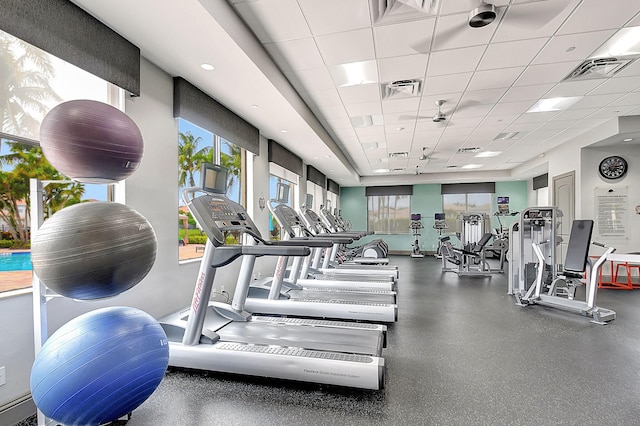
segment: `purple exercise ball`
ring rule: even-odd
[[[48,112],[42,121],[40,131],[40,142],[44,155],[57,170],[69,177],[78,181],[90,183],[105,183],[119,181],[125,179],[135,172],[142,158],[144,147],[141,133],[134,121],[123,112],[112,106],[101,102],[90,100],[72,100],[58,105]]]

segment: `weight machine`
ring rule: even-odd
[[[538,258],[531,243],[539,244],[545,260],[545,268],[542,272],[543,285],[549,285],[557,277],[557,271],[554,266],[560,263],[556,250],[561,241],[561,224],[562,212],[556,207],[530,207],[522,211],[516,232],[514,224],[511,228],[512,230],[510,237],[512,250],[517,250],[517,256],[511,256],[510,271],[508,283],[508,294],[524,296],[527,291],[534,285],[537,276]],[[541,245],[542,241],[547,243]]]
[[[413,258],[423,258],[424,256],[420,251],[419,242],[419,238],[421,235],[421,231],[424,227],[421,221],[421,214],[411,214],[410,228],[412,231],[414,237],[414,241],[412,245],[412,249],[411,256]]]
[[[550,241],[534,242],[530,244],[537,258],[536,275],[534,283],[524,295],[516,293],[517,305],[524,306],[538,304],[569,311],[592,317],[591,322],[602,325],[616,318],[616,313],[612,310],[596,306],[596,301],[599,271],[607,256],[616,250],[612,247],[607,247],[600,243],[590,241],[594,224],[593,220],[577,220],[573,222],[567,250],[566,261],[562,269],[549,285],[545,285],[544,275],[547,270],[546,265],[547,257],[543,252],[545,246],[551,243]],[[588,255],[590,243],[607,249],[592,266]],[[577,300],[576,295],[576,289],[582,285],[581,279],[585,279],[586,285],[584,300]]]

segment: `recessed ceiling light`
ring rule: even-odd
[[[481,152],[475,155],[475,157],[486,158],[491,157],[495,157],[501,154],[503,152],[501,151],[483,151],[485,152]]]
[[[403,131],[406,129],[403,127],[399,127],[395,129],[398,131]]]
[[[478,147],[465,147],[463,148],[459,148],[457,151],[457,153],[476,153],[482,148]]]
[[[252,104],[251,107],[253,108],[257,108],[260,106],[256,104]]]
[[[329,172],[333,172],[335,170],[333,169],[329,169]]]
[[[374,59],[369,61],[366,61],[342,64],[330,67],[329,69],[334,81],[338,87],[344,87],[358,85],[377,83],[378,81],[377,63]]]
[[[463,169],[475,169],[480,168],[484,165],[480,164],[467,164],[460,167]]]
[[[215,70],[215,67],[212,65],[208,63],[204,63],[200,64],[200,66],[201,68],[207,71],[210,71]]]
[[[567,52],[571,52],[575,50],[576,48],[575,46],[571,46],[567,48],[566,51]]]
[[[583,96],[578,96],[576,97],[559,97],[553,98],[541,99],[532,106],[526,113],[541,112],[547,112],[564,110],[568,108],[580,100]]]
[[[589,58],[616,57],[640,54],[640,26],[622,28],[613,36]]]
[[[444,169],[451,169],[456,168],[459,166],[453,165],[448,165],[444,167],[446,168]]]
[[[286,133],[289,131],[286,129],[281,129],[280,132],[282,133]]]
[[[622,140],[624,141],[622,142],[628,142],[633,141],[633,138],[627,138]]]
[[[314,156],[313,159],[317,159],[316,160],[320,158],[318,156]]]
[[[389,169],[377,169],[373,170],[373,173],[385,173],[389,172]]]

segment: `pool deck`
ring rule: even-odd
[[[29,271],[0,271],[0,293],[12,290],[20,289],[32,286],[32,271],[28,270]],[[203,253],[204,245],[194,244],[189,244],[188,246],[179,246],[179,260],[183,260],[197,258],[201,257]],[[0,253],[14,253],[27,252],[30,250],[18,250],[0,249]]]
[[[27,287],[31,286],[32,275],[32,271],[29,270],[25,271],[0,271],[0,292],[8,291]],[[27,252],[30,250],[18,250],[0,249],[0,253],[14,253]]]

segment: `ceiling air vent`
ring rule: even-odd
[[[457,153],[475,153],[479,152],[481,148],[479,147],[464,147],[466,148],[462,148],[458,149]]]
[[[399,80],[381,84],[382,99],[390,99],[419,96],[421,93],[421,80],[414,79],[410,80]]]
[[[409,155],[408,152],[392,152],[388,154],[389,159],[390,158],[408,158]]]
[[[562,80],[565,81],[584,80],[591,79],[608,78],[613,76],[636,59],[638,58],[635,56],[631,57],[627,56],[623,58],[605,58],[589,59],[585,61],[578,66]]]
[[[375,25],[386,24],[426,18],[424,17],[435,16],[438,6],[439,0],[370,0],[370,5],[373,19]]]

